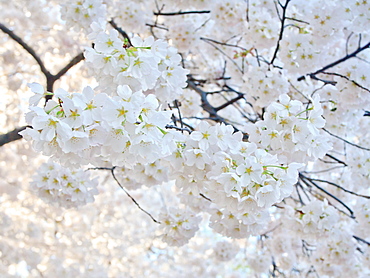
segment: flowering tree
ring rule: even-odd
[[[1,1],[1,85],[2,91],[0,144],[1,148],[0,247],[0,272],[2,276],[41,277],[234,277],[367,277],[370,273],[370,138],[369,134],[370,86],[370,3],[366,1],[239,0],[189,1],[152,0],[133,1],[129,0],[31,1]]]

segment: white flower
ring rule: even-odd
[[[30,184],[33,190],[45,201],[53,205],[57,205],[68,208],[81,206],[94,201],[94,195],[98,194],[97,185],[97,179],[91,180],[89,173],[81,169],[72,171],[71,170],[56,163],[50,161],[47,163],[43,163],[35,175],[33,180]]]
[[[35,95],[31,97],[30,96],[29,102],[31,106],[35,106],[38,105],[39,101],[46,95],[45,92],[44,87],[41,85],[37,83],[27,83],[28,86]]]

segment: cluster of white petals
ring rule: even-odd
[[[186,86],[186,75],[189,71],[186,70],[180,65],[181,57],[175,48],[171,47],[163,40],[154,40],[153,36],[143,40],[137,36],[131,39],[132,46],[129,41],[119,38],[119,33],[115,30],[111,30],[107,35],[104,31],[96,36],[94,48],[87,48],[85,54],[86,60],[88,65],[96,76],[99,83],[99,89],[110,95],[115,95],[116,88],[120,85],[129,85],[133,91],[142,90],[145,94],[154,93],[161,102],[170,102],[179,97],[182,93],[182,88]]]
[[[218,261],[228,261],[234,258],[238,252],[238,247],[234,244],[228,241],[221,241],[217,242],[215,247],[214,249],[214,253]]]
[[[279,96],[279,102],[275,102],[268,106],[264,115],[264,120],[247,126],[247,130],[250,136],[250,140],[256,143],[265,149],[270,150],[281,157],[286,157],[287,161],[307,162],[309,158],[322,158],[332,147],[327,138],[321,134],[320,129],[325,126],[325,120],[322,116],[323,112],[320,102],[320,97],[316,96],[311,102],[310,107],[305,107],[302,102],[295,100],[291,100],[288,95],[284,94]]]
[[[161,111],[157,98],[152,93],[146,96],[140,91],[133,92],[128,85],[118,86],[115,95],[111,97],[104,93],[95,94],[91,87],[85,87],[82,93],[69,93],[59,88],[54,95],[58,100],[49,100],[44,108],[33,106],[29,107],[31,111],[26,116],[27,122],[34,128],[28,128],[20,133],[28,140],[32,140],[35,150],[56,158],[66,165],[97,164],[107,162],[117,166],[133,167],[137,163],[150,163],[161,157],[169,155],[176,146],[174,139],[174,132],[164,130],[166,126],[170,121],[171,111]],[[32,90],[39,89],[39,85],[31,84]],[[166,148],[159,146],[166,142]]]
[[[61,13],[62,17],[66,22],[68,27],[75,29],[77,31],[81,30],[79,29],[86,30],[85,33],[89,33],[93,30],[90,27],[91,24],[99,22],[100,25],[105,21],[106,17],[106,6],[102,0],[69,0],[67,1],[62,1],[61,6]]]
[[[93,196],[98,194],[97,186],[98,182],[97,178],[91,179],[90,177],[90,173],[80,169],[76,170],[70,170],[69,168],[63,167],[60,164],[50,161],[41,165],[34,176],[33,180],[30,184],[32,190],[44,201],[53,205],[58,205],[62,207],[68,208],[82,206],[95,201]]]
[[[183,210],[175,208],[172,208],[167,211],[162,211],[159,217],[159,221],[161,221],[160,229],[162,229],[162,237],[163,241],[171,245],[175,246],[179,246],[183,245],[189,241],[189,239],[193,237],[199,228],[199,224],[201,220],[201,217],[195,215],[192,211],[188,210]]]
[[[280,202],[291,194],[298,177],[298,169],[302,166],[296,162],[285,166],[280,164],[276,155],[272,155],[262,149],[257,149],[256,144],[242,141],[242,133],[234,133],[232,126],[217,124],[213,126],[203,121],[191,135],[186,138],[185,144],[179,144],[179,148],[172,156],[165,158],[170,165],[170,177],[176,180],[177,187],[182,191],[195,196],[202,195],[212,201],[207,204],[207,211],[211,214],[210,227],[219,233],[236,238],[241,238],[248,234],[258,234],[265,226],[269,219],[269,215],[267,211],[272,205]],[[189,207],[193,205],[189,202]]]
[[[243,277],[369,277],[370,273],[370,72],[370,1],[270,0],[92,0],[36,1],[0,1],[0,87],[4,97],[0,103],[0,191],[0,277],[11,277]],[[99,191],[97,178],[89,178],[92,171],[101,177]],[[46,160],[38,154],[51,157],[48,163],[37,166]],[[6,144],[18,139],[19,133],[26,140]],[[30,190],[26,188],[31,175]]]

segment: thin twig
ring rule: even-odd
[[[64,67],[55,75],[51,74],[46,68],[44,64],[33,48],[28,45],[25,41],[18,36],[12,31],[4,25],[0,23],[0,30],[7,34],[15,41],[25,49],[35,60],[39,66],[41,71],[44,75],[46,79],[46,90],[49,92],[53,92],[53,88],[55,81],[59,79],[71,68],[78,63],[84,59],[83,53],[81,53],[76,56]],[[47,101],[52,98],[52,95],[45,95],[46,102]]]
[[[351,58],[356,57],[357,54],[370,47],[370,42],[368,43],[362,47],[360,47],[356,50],[350,54],[348,54],[345,56],[341,58],[336,61],[329,64],[314,72],[315,73],[310,73],[299,77],[299,78],[296,80],[301,81],[305,79],[305,76],[309,76],[314,79],[318,79],[316,77],[316,75],[325,71],[328,69],[333,67]]]
[[[342,201],[337,197],[332,194],[320,186],[316,183],[315,184],[314,179],[308,177],[303,175],[304,174],[299,173],[299,177],[300,177],[302,181],[306,183],[307,181],[323,192],[327,194],[327,195],[331,197],[345,207],[350,213],[350,217],[354,219],[355,217],[353,211]]]
[[[199,193],[199,195],[205,199],[210,202],[212,202],[212,200],[204,195],[203,193]]]
[[[160,222],[154,218],[151,214],[142,208],[137,202],[120,183],[115,175],[114,171],[116,167],[112,167],[111,170],[112,175],[114,179],[122,190],[126,193],[126,194],[135,204],[138,208],[146,214],[156,223],[160,224]]]
[[[239,100],[244,98],[244,94],[239,94],[238,96],[234,98],[219,106],[214,109],[217,111],[221,110],[223,109],[230,105],[231,105]]]
[[[218,44],[226,46],[234,47],[239,48],[245,51],[249,51],[249,52],[254,49],[252,48],[249,50],[245,48],[238,45],[225,43],[224,42],[220,42],[213,39],[202,37],[200,37],[201,40],[208,41]]]
[[[357,240],[358,241],[362,242],[368,245],[369,246],[370,246],[370,242],[367,241],[357,236],[353,235],[353,238]]]
[[[185,131],[186,131],[190,134],[192,131],[189,129],[184,127],[180,127],[172,125],[166,125],[165,128],[168,129],[174,129],[182,132]]]
[[[44,64],[40,58],[36,53],[34,49],[28,45],[25,41],[18,36],[12,31],[4,25],[0,23],[0,28],[3,32],[7,34],[15,41],[25,49],[35,60],[39,66],[42,73],[47,77],[53,76],[52,75],[46,68]]]
[[[346,143],[353,146],[358,148],[361,149],[368,151],[370,151],[370,149],[368,148],[363,147],[354,143],[350,142],[349,141],[338,136],[332,133],[324,128],[321,129],[323,130],[332,136],[340,140],[341,140]]]
[[[212,41],[208,40],[204,40],[204,39],[202,40],[209,44],[213,47],[219,51],[232,62],[241,73],[244,73],[243,69],[241,69],[237,63],[228,55],[221,49],[217,46],[212,43]]]
[[[181,10],[177,12],[161,13],[163,12],[154,12],[153,14],[156,16],[172,16],[188,14],[207,14],[211,12],[209,10],[197,11],[181,11]]]
[[[328,72],[322,72],[322,74],[332,75],[340,77],[347,80],[347,81],[351,82],[355,85],[364,90],[368,92],[370,92],[370,90],[367,88],[361,85],[357,82],[356,81],[351,79],[344,75],[336,73]]]
[[[109,24],[123,36],[127,41],[128,42],[128,46],[132,46],[132,44],[130,38],[126,32],[121,28],[117,26],[117,25],[114,21],[114,19],[111,19],[109,22]]]
[[[359,197],[370,199],[370,196],[362,195],[346,189],[339,185],[333,182],[332,182],[325,180],[320,179],[310,178],[310,180],[315,181],[326,183],[334,186],[342,190],[347,193],[352,194]]]
[[[281,22],[279,37],[277,43],[273,56],[270,62],[270,64],[274,64],[273,63],[277,56],[278,50],[279,52],[280,43],[282,39],[285,27],[284,25],[285,23],[286,17],[286,13],[288,5],[290,1],[291,0],[286,0],[286,2],[284,6],[281,5],[281,3],[279,3],[283,10],[283,13],[281,18],[280,18]],[[277,10],[279,17],[280,17],[279,13],[277,8]]]
[[[119,186],[125,193],[133,202],[138,208],[146,214],[156,223],[160,224],[160,222],[154,218],[151,214],[142,208],[138,203],[129,193],[121,184],[118,180],[114,172],[114,171],[117,167],[115,166],[110,168],[108,167],[100,167],[88,168],[88,170],[108,170],[111,172],[112,176]]]
[[[343,166],[348,166],[346,163],[331,155],[327,153],[326,156],[334,160],[339,163],[345,165]]]

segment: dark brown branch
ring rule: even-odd
[[[311,178],[310,179],[310,180],[315,181],[326,183],[334,186],[342,190],[347,193],[352,194],[359,197],[370,199],[370,196],[369,196],[358,194],[352,191],[348,190],[337,184],[329,181],[319,179]]]
[[[291,0],[286,0],[286,2],[284,6],[281,5],[281,3],[279,3],[282,9],[283,9],[283,13],[281,19],[280,17],[281,23],[279,37],[277,43],[273,56],[270,62],[270,64],[274,64],[273,63],[277,56],[278,50],[279,52],[280,43],[282,39],[284,31],[285,26],[284,26],[286,18],[286,13],[288,5],[290,1]],[[277,10],[278,12],[278,9]]]
[[[314,79],[317,79],[316,75],[325,71],[328,69],[333,67],[351,58],[356,57],[357,54],[370,47],[370,42],[368,43],[362,47],[358,47],[358,49],[353,52],[334,62],[329,64],[318,70],[313,73],[311,73],[301,76],[296,80],[301,81],[305,79],[305,76],[309,76]]]
[[[116,177],[114,171],[116,167],[112,167],[111,172],[114,179],[122,190],[123,190],[126,194],[134,203],[138,208],[146,214],[156,223],[160,224],[160,222],[155,219],[152,215],[141,207],[137,202],[128,192],[121,184]]]
[[[290,20],[302,23],[310,25],[308,24],[310,23],[303,20],[298,19],[290,17],[284,17],[288,20]]]
[[[48,92],[53,92],[53,89],[54,83],[70,70],[70,69],[81,61],[85,59],[84,56],[84,54],[82,52],[76,56],[64,67],[55,75],[52,75],[48,77],[46,77],[47,87],[48,88],[46,88]],[[46,95],[45,98],[46,102],[54,96],[52,95]]]
[[[168,129],[174,129],[182,132],[185,131],[186,131],[190,134],[192,131],[189,129],[184,127],[180,127],[172,125],[166,125],[165,128]]]
[[[36,53],[33,48],[32,48],[12,31],[9,29],[4,25],[0,23],[0,28],[3,32],[7,34],[15,41],[25,49],[35,60],[39,66],[41,71],[47,78],[52,76],[52,75],[46,68],[44,64],[40,58]]]
[[[63,76],[63,75],[67,73],[69,69],[76,65],[81,61],[85,59],[83,52],[81,52],[76,56],[64,67],[55,75],[54,76],[55,80],[57,80]]]
[[[368,148],[363,147],[354,143],[350,142],[349,141],[338,136],[332,133],[331,132],[324,128],[321,129],[323,130],[332,136],[340,140],[341,140],[346,143],[353,146],[363,150],[370,151],[370,149]]]
[[[361,238],[354,235],[353,234],[353,238],[360,242],[362,242],[368,245],[369,246],[370,246],[370,242],[367,241]]]
[[[164,13],[160,12],[154,12],[154,15],[157,16],[172,16],[188,14],[207,14],[211,12],[209,10],[197,11],[181,11],[181,10],[177,12]]]
[[[351,79],[346,76],[345,76],[341,74],[329,72],[321,72],[324,74],[337,76],[347,80],[347,81],[351,82],[355,85],[364,90],[368,92],[370,92],[370,90],[368,88],[364,87],[354,80]]]
[[[151,214],[142,208],[137,202],[128,192],[121,184],[118,180],[114,172],[114,171],[117,167],[115,166],[111,168],[107,167],[102,167],[88,168],[88,170],[108,170],[111,172],[112,176],[116,182],[119,186],[125,193],[133,202],[138,208],[146,214],[156,223],[160,224],[160,222],[154,218]]]
[[[109,22],[109,24],[123,36],[126,41],[127,39],[128,45],[128,46],[132,46],[132,44],[130,38],[127,33],[114,22],[114,19],[111,19]]]
[[[238,96],[219,106],[214,109],[217,111],[221,110],[223,109],[230,105],[231,105],[237,101],[244,98],[244,94],[239,94]]]
[[[226,46],[235,47],[249,52],[255,48],[252,48],[249,50],[245,48],[235,44],[230,44],[222,42],[217,41],[209,38],[201,37],[200,36],[200,40],[208,41],[218,44]]]
[[[302,181],[307,184],[307,182],[308,182],[332,198],[338,202],[349,211],[350,215],[349,216],[354,219],[355,217],[353,211],[341,200],[337,197],[326,190],[320,186],[312,179],[308,177],[303,175],[304,174],[299,173],[299,176]]]
[[[169,29],[165,27],[157,25],[158,24],[152,24],[146,23],[146,26],[148,26],[152,28],[156,28],[164,30],[169,31]]]
[[[8,143],[21,139],[23,137],[18,133],[31,126],[22,126],[24,127],[17,128],[5,134],[1,134],[0,137],[0,146],[2,146]]]
[[[339,163],[345,165],[343,166],[348,166],[346,163],[331,155],[327,153],[326,156],[334,160]]]
[[[64,67],[55,75],[51,74],[46,68],[40,57],[36,53],[33,48],[32,48],[12,31],[2,24],[0,22],[0,28],[3,32],[7,34],[15,41],[25,49],[35,60],[39,66],[41,71],[45,75],[46,81],[46,90],[49,92],[53,92],[53,88],[55,81],[59,79],[71,68],[78,63],[84,59],[83,53],[79,54],[75,57]],[[46,95],[46,101],[52,98],[52,95]]]
[[[236,62],[235,62],[233,58],[232,58],[228,55],[221,49],[217,46],[213,44],[214,43],[212,40],[208,39],[204,40],[206,39],[200,39],[203,40],[205,42],[209,44],[220,52],[232,62],[241,73],[244,73],[243,68],[242,70]],[[220,44],[219,42],[216,44]]]
[[[210,202],[212,202],[212,200],[204,195],[205,194],[199,193],[199,195],[205,199]]]
[[[214,118],[216,121],[221,122],[225,122],[225,120],[217,114],[217,110],[210,104],[207,98],[207,92],[204,91],[197,86],[193,81],[188,78],[187,82],[189,87],[195,91],[200,95],[202,104],[201,105],[201,106],[205,111],[209,113],[210,117]]]

